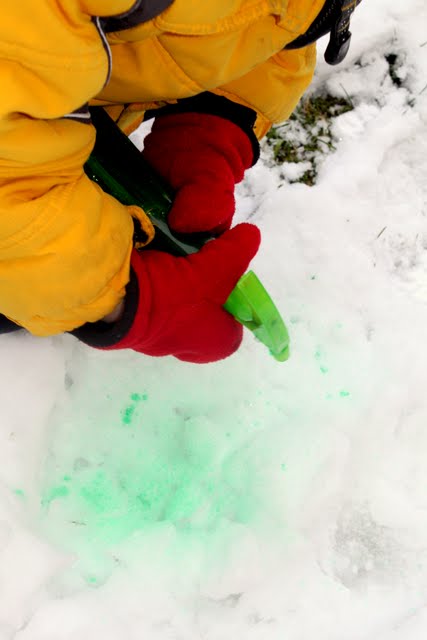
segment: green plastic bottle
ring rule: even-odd
[[[178,256],[188,255],[199,250],[211,236],[204,234],[194,234],[178,237],[168,228],[167,217],[173,202],[173,192],[145,160],[137,148],[117,126],[102,108],[91,109],[93,123],[97,131],[96,143],[93,151],[85,167],[86,174],[100,185],[102,189],[126,205],[138,205],[149,216],[156,230],[155,237],[149,248],[157,248]],[[289,358],[289,336],[285,323],[269,295],[254,272],[249,270],[240,279],[223,307],[253,333],[267,347],[274,358],[282,362]]]

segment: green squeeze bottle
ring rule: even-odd
[[[150,248],[157,248],[178,256],[184,256],[198,251],[211,236],[204,234],[193,234],[178,237],[168,228],[167,215],[173,203],[173,193],[171,189],[145,160],[139,151],[102,108],[91,108],[92,121],[97,131],[95,147],[85,166],[85,170],[89,178],[99,184],[101,188],[125,205],[138,205],[149,216],[156,230],[155,238],[150,244]],[[254,272],[249,271],[241,277],[223,307],[246,327],[265,345],[276,360],[282,362],[289,358],[289,336],[285,323],[269,295]]]

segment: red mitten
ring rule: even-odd
[[[159,117],[155,120],[152,130],[145,140],[143,154],[147,160],[173,188],[176,193],[173,206],[167,222],[173,230],[182,233],[188,233],[208,231],[217,235],[230,227],[235,208],[234,189],[236,184],[243,179],[244,171],[252,165],[254,157],[252,144],[248,136],[239,126],[224,118],[214,115],[190,112]]]
[[[242,326],[229,314],[222,307],[259,247],[260,237],[258,228],[249,224],[240,224],[217,239],[207,243],[198,253],[185,257],[176,257],[154,250],[133,251],[131,264],[138,283],[139,297],[136,311],[131,328],[121,340],[108,348],[118,349],[130,348],[151,356],[175,355],[180,360],[203,363],[219,360],[231,355],[239,346],[242,338]]]

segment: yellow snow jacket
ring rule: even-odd
[[[324,0],[121,0],[20,0],[3,7],[0,32],[0,312],[37,335],[50,335],[73,329],[88,321],[96,321],[112,310],[123,296],[128,279],[133,230],[132,216],[138,218],[151,238],[152,228],[144,213],[136,207],[124,207],[87,178],[82,168],[93,147],[95,132],[89,120],[86,103],[108,105],[128,133],[142,120],[144,110],[210,90],[254,109],[258,115],[255,131],[260,138],[273,123],[287,119],[311,79],[315,62],[314,46],[284,52],[284,46],[306,31],[324,5]]]

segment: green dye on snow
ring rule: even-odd
[[[134,415],[136,407],[135,405],[130,405],[125,408],[123,412],[122,423],[125,425],[130,425],[132,422]]]
[[[162,423],[158,422],[156,413],[145,416],[137,411],[138,404],[147,400],[148,395],[132,393],[131,400],[119,414],[119,419],[104,425],[93,425],[94,430],[75,434],[73,443],[58,451],[55,464],[48,471],[41,500],[45,520],[63,544],[67,539],[75,547],[76,541],[99,548],[120,542],[133,534],[162,523],[172,525],[175,530],[203,536],[227,521],[244,524],[255,518],[262,502],[258,500],[256,478],[246,454],[234,455],[233,450],[236,426],[225,425],[220,434],[212,430],[212,424],[204,423],[205,417],[184,415],[166,408]],[[139,428],[129,430],[121,427],[132,425]],[[248,420],[247,429],[253,428]],[[76,523],[85,523],[77,528]]]
[[[350,397],[351,393],[350,392],[345,390],[341,390],[340,392],[339,390],[338,397],[341,398],[346,398]],[[325,399],[329,400],[336,399],[337,397],[337,395],[331,393],[327,393],[325,396]]]
[[[58,486],[55,486],[45,493],[42,499],[42,505],[47,508],[53,501],[58,499],[67,497],[70,493],[68,488],[62,485]]]
[[[138,393],[131,393],[130,398],[133,403],[129,405],[123,410],[122,419],[122,424],[126,426],[130,426],[132,424],[138,404],[148,399],[148,395],[145,393],[142,394]]]
[[[136,393],[132,393],[130,397],[132,401],[136,402],[145,401],[148,399],[148,394],[144,393],[142,394]]]
[[[322,358],[322,354],[320,350],[319,349],[317,349],[314,355],[315,359],[319,362],[319,368],[322,374],[325,374],[329,372],[329,370],[324,364],[320,364],[320,362]]]
[[[15,495],[21,498],[25,498],[25,492],[21,489],[14,489],[13,492]]]

